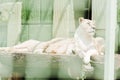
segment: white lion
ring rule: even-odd
[[[49,41],[43,42],[38,41],[34,40],[29,40],[22,43],[14,46],[12,47],[2,47],[1,46],[0,51],[11,53],[31,53],[29,52],[36,53],[43,53],[60,54],[68,54],[66,55],[76,54],[80,56],[82,58],[83,58],[84,63],[88,64],[90,61],[90,57],[96,55],[100,55],[104,53],[104,39],[100,37],[94,38],[95,28],[94,22],[91,20],[86,19],[82,18],[80,18],[79,21],[80,22],[79,26],[75,32],[74,37],[74,38],[67,39],[63,38],[56,38]]]
[[[95,31],[95,26],[94,21],[82,18],[80,18],[79,21],[80,22],[79,26],[74,35],[75,42],[75,46],[76,48],[75,49],[76,53],[80,53],[78,54],[83,57],[85,63],[89,63],[90,61],[90,57],[96,55],[103,55],[104,53],[104,39],[100,37],[95,37],[97,38],[94,37]]]

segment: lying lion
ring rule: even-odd
[[[84,63],[86,63],[86,64],[90,62],[90,57],[94,55],[103,55],[104,53],[104,39],[100,37],[96,37],[95,39],[94,35],[95,31],[95,26],[93,21],[91,20],[86,19],[82,18],[80,18],[79,21],[79,26],[75,32],[74,37],[72,38],[66,38],[68,39],[62,38],[56,38],[49,41],[43,42],[38,41],[34,40],[29,40],[17,45],[10,47],[2,47],[0,48],[0,52],[17,53],[42,53],[59,54],[64,54],[69,55],[73,54],[78,55],[82,58],[83,58]]]

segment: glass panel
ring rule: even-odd
[[[3,22],[1,22],[0,25],[0,46],[3,47],[7,46],[7,23]]]
[[[22,25],[23,23],[22,29],[20,42],[21,40],[22,42],[29,39],[45,40],[47,40],[51,39],[52,35],[51,36],[52,31],[52,27],[50,26],[52,26],[53,18],[53,0],[23,0],[22,16]],[[38,33],[41,35],[45,35],[44,37],[42,36],[38,38],[37,35],[35,36],[35,34],[39,34]],[[34,32],[36,31],[37,29],[37,32]],[[33,30],[34,30],[34,31],[30,31]],[[47,25],[47,29],[46,27]],[[32,36],[33,34],[34,36]],[[46,32],[48,33],[45,33]]]

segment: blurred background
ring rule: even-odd
[[[79,22],[78,21],[79,17],[90,18],[91,20],[91,0],[0,0],[1,8],[2,9],[5,7],[9,9],[8,12],[6,12],[9,16],[7,20],[0,20],[0,46],[10,46],[27,40],[32,39],[43,41],[46,41],[51,39],[55,37],[73,37],[75,29],[77,28]],[[17,6],[17,2],[22,2],[22,6],[19,3]],[[10,14],[13,10],[15,12],[11,14]],[[9,25],[11,25],[13,26],[9,28]],[[10,6],[10,4],[7,3],[10,3],[13,2]],[[12,18],[15,16],[16,14],[16,18]],[[8,40],[11,39],[14,38],[14,40]],[[1,12],[1,14],[4,14],[2,11]],[[4,16],[0,16],[4,18],[5,14]],[[19,29],[16,29],[16,25],[17,27]],[[11,6],[11,9],[8,8]],[[13,23],[13,19],[15,19],[14,21]],[[12,22],[13,24],[10,23]],[[21,26],[20,24],[21,21]],[[22,9],[20,8],[22,7]],[[21,11],[21,15],[20,13]],[[21,20],[20,18],[21,16]],[[19,28],[18,26],[19,24]],[[11,30],[8,30],[9,29]],[[19,31],[16,31],[17,30]]]

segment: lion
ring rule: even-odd
[[[74,37],[72,38],[55,38],[51,40],[43,42],[35,40],[29,40],[17,45],[10,47],[2,47],[0,48],[0,52],[3,51],[3,52],[14,53],[33,53],[37,54],[36,53],[40,54],[44,53],[55,54],[60,54],[71,55],[75,54],[73,55],[79,55],[82,59],[83,57],[83,61],[86,65],[87,64],[90,62],[90,57],[96,55],[103,55],[104,53],[104,39],[100,37],[96,37],[96,38],[94,37],[95,31],[95,26],[94,21],[88,19],[80,18],[79,21],[79,25],[75,32]]]
[[[95,27],[96,29],[95,23],[94,21],[82,18],[80,18],[79,21],[79,23],[80,21],[79,26],[74,35],[75,43],[76,54],[77,53],[81,56],[82,56],[85,63],[89,63],[90,61],[90,57],[92,56],[99,55],[103,55],[104,53],[104,39],[101,37],[94,37],[95,31]]]

